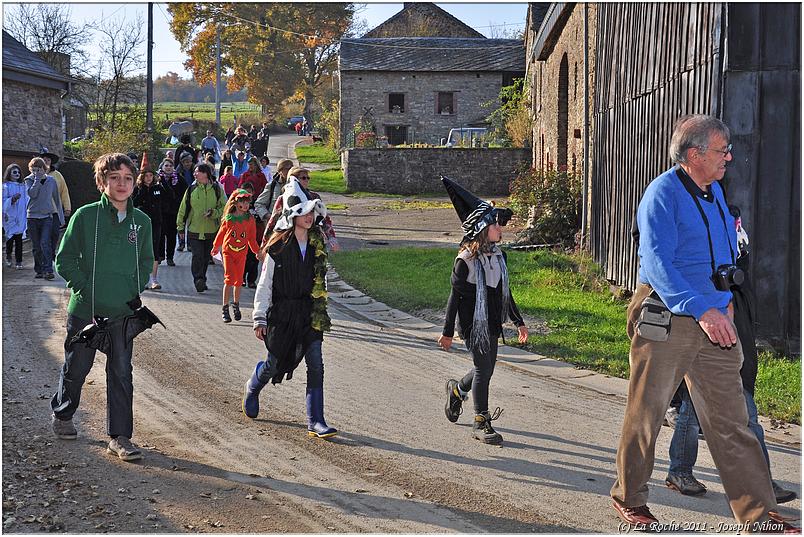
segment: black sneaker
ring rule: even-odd
[[[232,308],[233,316],[235,321],[239,321],[242,319],[242,315],[239,307],[239,303],[237,302],[233,302],[232,304]]]
[[[34,277],[36,279],[42,279],[44,276],[44,274],[40,273],[36,273]]]
[[[778,504],[786,503],[796,499],[798,495],[794,491],[785,489],[779,485],[774,481],[772,481],[772,485],[776,500]]]
[[[173,259],[169,259],[166,261],[167,265],[172,267],[176,266],[174,261]]]
[[[448,397],[445,407],[445,413],[448,420],[453,423],[457,422],[462,412],[462,404],[465,398],[460,397],[458,390],[458,381],[453,379],[449,379],[446,384],[446,389]]]
[[[502,444],[503,440],[502,436],[493,429],[491,422],[499,418],[503,411],[500,407],[497,407],[493,414],[489,414],[489,412],[484,412],[475,416],[473,426],[473,437],[487,444],[498,445]]]
[[[205,285],[204,281],[199,279],[194,282],[195,287],[197,291],[197,292],[201,293],[202,292],[206,289],[206,285]]]
[[[248,282],[247,286],[251,289],[256,289],[257,287],[257,283],[255,282]]]
[[[222,305],[222,319],[224,323],[231,323],[232,319],[229,312],[229,307],[228,305],[224,305],[223,307]]]

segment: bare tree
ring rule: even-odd
[[[98,24],[96,29],[99,34],[99,58],[93,73],[94,82],[97,86],[95,107],[99,126],[105,126],[108,130],[115,131],[121,105],[141,101],[144,86],[142,77],[133,75],[145,65],[141,52],[143,20],[139,15],[134,22],[129,22],[124,19],[106,20]]]
[[[30,4],[21,3],[7,7],[3,23],[5,30],[29,49],[42,55],[43,59],[56,68],[63,67],[63,55],[70,55],[71,70],[76,73],[83,73],[87,60],[87,55],[84,49],[84,45],[92,31],[92,23],[77,24],[72,20],[70,8],[64,4],[48,4],[44,3]]]

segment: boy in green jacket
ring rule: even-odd
[[[212,168],[207,164],[202,163],[195,166],[193,175],[195,180],[186,191],[181,203],[177,217],[177,229],[183,229],[186,222],[188,229],[187,245],[192,255],[191,270],[196,290],[200,293],[208,289],[206,282],[206,276],[207,268],[211,260],[210,254],[227,198],[221,185],[214,181]]]
[[[125,154],[102,155],[94,164],[96,185],[102,193],[100,201],[83,206],[75,212],[65,232],[56,260],[57,271],[67,282],[72,294],[67,309],[67,336],[65,344],[65,361],[61,371],[58,390],[51,399],[53,431],[58,438],[75,439],[77,435],[72,419],[79,405],[82,386],[94,362],[95,350],[84,341],[73,341],[76,335],[93,323],[107,332],[110,339],[107,355],[107,431],[111,439],[107,450],[123,460],[130,461],[142,458],[141,452],[131,441],[133,426],[132,340],[124,337],[125,317],[132,314],[133,308],[128,303],[136,299],[145,288],[154,262],[151,222],[146,213],[134,208],[130,198],[134,187],[135,166]]]

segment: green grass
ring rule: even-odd
[[[452,202],[441,202],[421,200],[395,200],[393,201],[385,202],[378,206],[369,208],[376,210],[390,210],[394,211],[415,210],[453,208]]]
[[[627,378],[629,370],[628,358],[629,344],[625,329],[627,303],[613,298],[606,283],[590,260],[553,252],[540,250],[533,252],[509,251],[509,269],[512,292],[522,313],[543,320],[548,328],[548,334],[532,334],[525,346],[528,350],[608,375]],[[340,252],[331,255],[331,260],[338,273],[352,285],[380,301],[404,311],[444,308],[450,291],[449,275],[456,252],[448,249],[396,248]],[[764,354],[760,357],[756,399],[761,414],[800,424],[801,390],[801,360],[783,360]]]
[[[789,359],[766,351],[759,354],[755,399],[760,414],[782,420],[801,424],[801,359]]]
[[[156,102],[154,106],[154,118],[157,123],[166,119],[170,120],[187,117],[200,120],[215,121],[215,103],[167,102]],[[234,117],[253,116],[257,117],[261,116],[260,106],[245,102],[236,102],[234,103],[221,103],[221,125],[228,126],[232,124]]]
[[[326,169],[328,170],[314,171],[310,171],[310,189],[317,192],[325,192],[341,194],[346,193],[347,189],[343,173],[340,169]]]
[[[314,163],[326,165],[331,165],[335,167],[340,167],[340,157],[338,153],[326,147],[321,142],[310,145],[304,145],[296,146],[295,150],[298,160],[303,163]]]
[[[400,194],[370,193],[372,192],[356,191],[358,192],[349,193],[349,196],[355,198],[379,197],[388,198],[403,198],[404,196]]]
[[[348,206],[344,204],[338,204],[334,203],[332,204],[328,204],[326,208],[330,211],[334,211],[347,210]]]

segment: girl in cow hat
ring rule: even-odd
[[[498,445],[502,443],[502,436],[493,429],[491,422],[499,417],[502,411],[499,407],[490,415],[488,408],[489,383],[496,363],[498,339],[502,332],[502,323],[509,317],[518,328],[518,339],[521,344],[527,341],[528,331],[510,292],[506,256],[497,245],[502,236],[502,229],[512,217],[511,209],[499,209],[475,196],[448,178],[442,177],[442,181],[461,220],[464,234],[451,276],[452,290],[448,301],[445,325],[437,343],[445,350],[449,350],[453,340],[456,314],[459,320],[461,336],[472,355],[474,366],[461,380],[449,379],[446,384],[448,398],[444,409],[449,422],[456,422],[462,411],[462,405],[471,390],[474,406],[473,437],[485,443]]]
[[[261,253],[265,259],[255,294],[253,314],[255,336],[265,343],[268,352],[265,361],[260,361],[246,384],[242,407],[246,417],[255,418],[259,411],[259,393],[268,382],[279,383],[285,378],[290,379],[303,356],[307,366],[306,404],[309,436],[325,438],[335,435],[337,430],[327,425],[323,411],[323,371],[322,349],[323,333],[330,330],[330,319],[327,313],[327,293],[325,285],[327,254],[324,237],[320,225],[327,212],[322,200],[309,198],[296,179],[292,176],[282,192],[283,209],[273,233],[263,246]]]
[[[259,249],[257,238],[255,220],[249,211],[252,194],[242,188],[234,191],[228,200],[225,207],[221,225],[214,240],[211,255],[222,252],[224,271],[222,318],[224,323],[230,323],[232,319],[229,312],[229,301],[230,291],[233,296],[232,306],[235,320],[241,320],[239,301],[248,249],[256,254]]]

